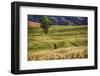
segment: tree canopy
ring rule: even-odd
[[[46,35],[48,32],[48,30],[51,24],[52,24],[52,20],[47,16],[43,16],[40,21],[41,23],[41,27],[43,30]]]

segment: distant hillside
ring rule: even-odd
[[[49,18],[53,20],[53,25],[88,25],[88,17],[79,17],[75,16],[77,17],[71,16],[48,16]],[[33,22],[40,23],[40,21],[43,16],[44,15],[28,15],[28,20]]]
[[[39,28],[40,27],[40,23],[35,22],[31,21],[28,21],[28,27],[32,28],[30,27]]]

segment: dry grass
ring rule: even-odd
[[[53,50],[47,50],[33,51],[29,51],[28,55],[28,59],[29,61],[34,60],[52,60],[65,59],[79,59],[83,58],[81,59],[86,58],[88,57],[87,48],[85,47],[70,47],[68,48],[61,48]]]
[[[28,21],[28,28],[40,28],[40,23],[32,22],[33,21]]]

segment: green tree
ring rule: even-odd
[[[40,21],[41,23],[41,27],[46,35],[48,32],[48,28],[49,30],[50,25],[52,22],[52,20],[47,16],[43,16]]]

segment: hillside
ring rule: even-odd
[[[30,28],[34,27],[35,29],[35,27],[39,28],[40,27],[40,23],[35,22],[31,21],[28,21],[28,27]]]
[[[73,59],[82,58],[86,58],[88,57],[87,54],[88,56],[87,51],[87,26],[83,25],[79,26],[52,26],[50,27],[47,35],[45,34],[41,28],[29,28],[28,31],[28,60],[50,60],[54,59],[52,60],[57,59],[70,59],[68,58]],[[56,44],[56,48],[55,50],[55,46]]]

